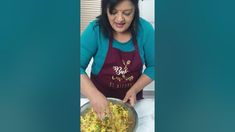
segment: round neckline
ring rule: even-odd
[[[117,40],[114,38],[113,39],[114,41],[120,44],[124,45],[130,43],[131,40],[132,42],[132,36],[128,41],[124,42],[121,42]]]

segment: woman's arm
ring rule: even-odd
[[[97,115],[100,119],[104,119],[103,118],[105,115],[105,113],[109,113],[109,110],[107,106],[108,106],[108,102],[105,96],[100,92],[99,92],[95,86],[86,74],[81,74],[80,77],[81,87],[80,85],[81,89],[81,94],[85,96],[90,100],[92,108],[93,108]]]
[[[136,92],[134,93],[137,93],[141,91],[141,89],[142,91],[144,87],[145,87],[153,81],[153,80],[146,75],[144,74],[142,74],[135,84],[130,88]]]
[[[85,71],[91,59],[95,54],[98,48],[97,39],[97,34],[96,27],[94,30],[95,22],[96,21],[94,21],[90,23],[83,32],[81,36],[80,43],[80,73],[82,74],[86,74],[86,72]]]
[[[123,100],[123,102],[127,102],[129,100],[131,105],[134,106],[134,105],[136,101],[136,97],[137,93],[141,91],[143,88],[144,90],[144,87],[151,83],[153,80],[146,75],[144,74],[142,74],[135,84],[130,88],[126,94],[126,95]]]
[[[94,55],[97,48],[96,37],[97,35],[94,29],[94,25],[95,23],[94,21],[90,23],[83,32],[81,36],[80,54],[80,74],[81,90],[81,94],[85,96],[90,100],[92,100],[94,96],[94,94],[96,94],[99,92],[89,78],[86,73],[86,71],[85,71],[91,59]]]
[[[133,106],[136,100],[136,94],[141,91],[145,87],[154,80],[155,66],[155,51],[154,34],[154,30],[150,23],[146,22],[147,21],[142,21],[142,28],[139,29],[143,31],[142,33],[143,45],[144,59],[146,68],[144,71],[144,72],[137,81],[130,89],[126,94],[125,99],[124,97],[123,101],[126,102],[129,100],[132,106]]]
[[[85,71],[92,57],[95,53],[97,49],[97,31],[94,29],[95,21],[92,21],[84,31],[81,36],[80,55],[80,77],[81,87],[80,85],[81,90],[81,94],[85,96],[90,100],[91,104],[92,107],[97,114],[99,118],[105,117],[104,116],[104,112],[106,111],[108,104],[106,97],[100,92],[97,89],[90,79],[87,75]]]
[[[81,74],[80,77],[80,84],[81,84],[80,86],[81,90],[81,94],[85,96],[90,100],[93,100],[95,96],[93,95],[101,93],[96,89],[96,88],[95,86],[86,74]]]

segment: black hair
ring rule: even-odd
[[[121,2],[125,0],[102,0],[101,3],[101,16],[100,14],[97,18],[97,23],[100,27],[101,30],[105,37],[112,38],[113,38],[113,29],[110,24],[108,18],[107,12],[107,8],[109,8],[109,12],[111,13],[115,7],[116,6]],[[134,17],[130,26],[128,30],[131,32],[133,40],[134,39],[136,39],[136,36],[138,31],[139,17],[139,13],[138,0],[130,0],[134,6],[135,8]]]

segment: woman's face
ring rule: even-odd
[[[129,27],[132,22],[133,18],[134,18],[134,14],[135,10],[134,6],[130,0],[125,0],[121,2],[111,11],[111,13],[109,12],[109,8],[107,9],[108,19],[111,26],[116,33],[124,33]]]

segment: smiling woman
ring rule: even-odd
[[[140,100],[145,100],[143,94],[143,89],[154,80],[155,65],[154,58],[154,30],[151,24],[147,21],[139,16],[139,9],[138,0],[101,0],[101,12],[95,20],[91,21],[82,33],[81,38],[81,48],[80,57],[81,65],[80,69],[81,75],[81,94],[88,98],[94,111],[101,120],[104,117],[105,111],[109,111],[107,97],[117,98],[122,100],[124,102],[130,103],[131,107],[137,105],[140,109],[145,107],[145,104]],[[92,68],[89,77],[85,71],[91,59],[93,58]],[[153,132],[153,118],[151,118],[152,130]],[[154,105],[153,104],[150,112],[150,116]],[[143,70],[143,66],[147,67]]]

